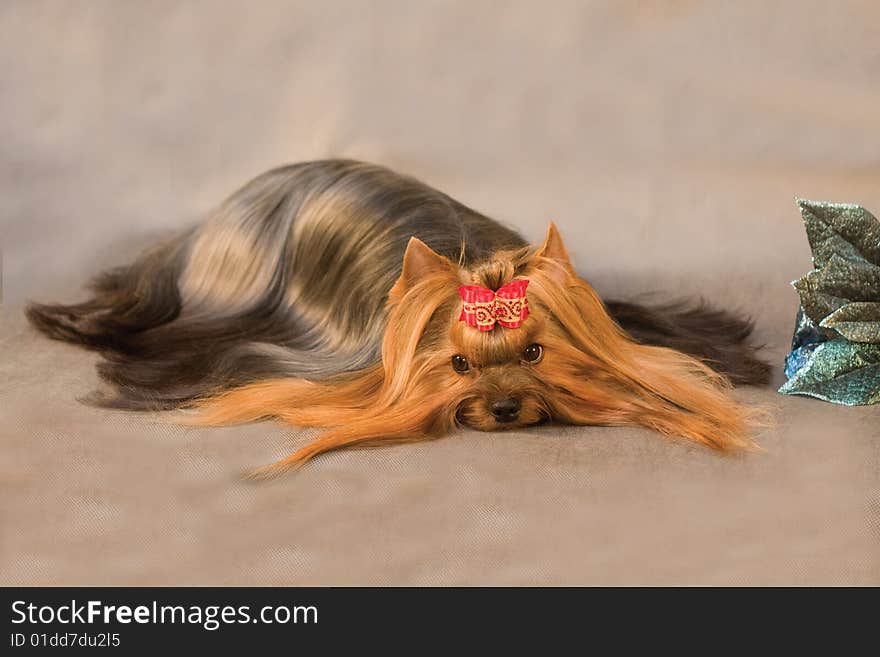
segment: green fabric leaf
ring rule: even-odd
[[[880,268],[861,259],[847,260],[838,254],[832,254],[821,269],[815,269],[793,283],[801,298],[801,303],[808,317],[820,325],[823,319],[852,301],[880,301]]]
[[[805,199],[797,199],[812,251],[815,269],[822,269],[834,254],[853,261],[857,260],[880,265],[880,221],[865,209],[857,205],[809,201]]]
[[[880,402],[880,345],[850,342],[842,337],[821,344],[814,350],[807,363],[778,390],[783,394],[805,395],[846,405],[860,405]]]
[[[821,323],[821,327],[833,329],[850,341],[862,343],[880,343],[880,302],[853,302],[843,306],[826,317]]]
[[[830,315],[847,304],[848,300],[822,290],[819,270],[813,270],[792,283],[801,298],[801,306],[804,312],[815,324],[820,325],[824,318]]]

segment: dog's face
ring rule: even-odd
[[[506,430],[534,424],[563,415],[566,401],[572,397],[570,381],[576,380],[581,395],[590,384],[584,374],[593,361],[589,354],[573,345],[562,321],[552,313],[542,299],[549,293],[567,295],[566,284],[571,272],[567,254],[555,228],[551,227],[546,243],[536,251],[525,250],[497,254],[495,258],[469,269],[461,269],[420,242],[413,241],[404,260],[403,274],[391,294],[391,303],[402,307],[390,319],[390,336],[383,357],[391,377],[396,376],[395,368],[407,367],[415,381],[410,384],[407,397],[436,410],[437,415],[455,423],[486,431]],[[497,324],[490,330],[480,330],[459,319],[463,302],[456,291],[459,285],[478,285],[494,290],[516,278],[532,280],[527,292],[529,314],[517,328],[506,328]],[[400,345],[409,337],[404,331],[395,335],[395,321],[400,322],[402,317],[408,317],[420,333],[413,361],[399,360]],[[439,296],[443,301],[420,322],[412,320],[416,307],[430,305],[426,302]],[[539,272],[541,264],[555,266],[554,275]]]
[[[559,295],[571,294],[568,290],[551,279],[540,278],[533,271],[532,280],[536,293],[529,297],[530,314],[517,329],[507,329],[497,325],[490,331],[480,331],[457,319],[458,313],[438,319],[447,327],[446,337],[430,350],[434,376],[441,382],[439,391],[448,390],[452,395],[448,402],[458,423],[478,430],[497,431],[538,424],[547,420],[572,421],[572,408],[583,409],[595,402],[595,420],[602,423],[602,413],[619,406],[620,398],[608,393],[625,385],[613,368],[605,367],[588,346],[578,344],[562,319],[543,304],[540,283]]]
[[[444,384],[457,391],[454,401],[456,421],[472,428],[491,431],[509,429],[538,423],[551,417],[546,398],[548,387],[542,378],[543,371],[554,366],[555,358],[545,344],[546,322],[534,310],[518,329],[507,329],[497,326],[486,333],[457,320],[449,330],[446,367],[450,370],[444,377]]]

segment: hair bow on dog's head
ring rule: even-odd
[[[463,303],[459,319],[482,331],[491,331],[496,323],[506,328],[518,328],[529,314],[526,291],[529,280],[517,279],[506,284],[494,292],[486,287],[474,285],[460,286],[458,290]]]

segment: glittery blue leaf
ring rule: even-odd
[[[880,345],[850,342],[842,337],[819,344],[808,357],[805,364],[779,389],[780,394],[805,395],[845,405],[860,405],[880,402]]]

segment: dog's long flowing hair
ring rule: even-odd
[[[418,181],[378,166],[334,159],[295,165],[264,173],[227,200],[204,224],[149,252],[132,265],[105,273],[94,282],[95,297],[78,305],[31,305],[29,319],[48,335],[99,350],[105,359],[98,369],[111,388],[91,400],[99,405],[137,409],[196,408],[181,421],[198,424],[225,424],[274,417],[295,425],[327,427],[316,441],[271,467],[271,472],[303,463],[321,452],[342,447],[437,437],[461,424],[481,429],[502,429],[550,420],[579,424],[639,425],[720,448],[749,448],[748,412],[728,396],[729,382],[762,383],[770,370],[747,341],[752,326],[745,320],[701,305],[648,307],[624,302],[603,302],[589,284],[575,272],[558,232],[551,224],[545,243],[533,250],[518,234]],[[516,277],[529,279],[528,297],[532,312],[520,328],[480,332],[457,321],[459,284],[474,283],[495,289]],[[494,421],[488,405],[497,396],[515,394],[523,401],[516,423]],[[541,362],[525,362],[519,356],[528,345],[540,345]],[[473,365],[466,372],[454,371],[449,359],[463,353]]]

